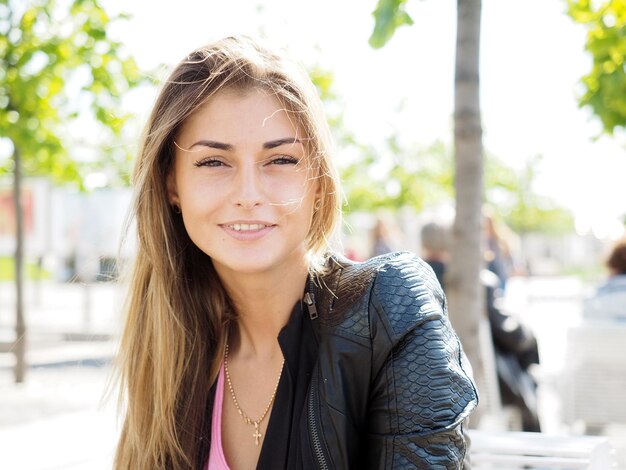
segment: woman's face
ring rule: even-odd
[[[304,136],[276,98],[263,91],[254,89],[241,93],[227,91],[219,93],[185,122],[176,138],[175,164],[167,182],[170,203],[180,206],[185,227],[192,241],[213,260],[216,269],[221,276],[229,273],[259,273],[279,268],[287,263],[303,263],[307,250],[305,240],[310,229],[317,186],[307,171]]]

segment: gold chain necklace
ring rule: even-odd
[[[275,398],[275,397],[284,365],[285,360],[283,359],[277,381],[269,402],[266,407],[260,418],[256,420],[252,419],[245,414],[239,405],[234,390],[231,380],[228,367],[228,360],[229,348],[227,343],[226,345],[224,359],[224,364],[225,374],[231,395],[236,408],[239,414],[247,425],[254,425],[255,429],[253,436],[255,439],[255,444],[259,446],[259,440],[262,436],[259,430],[260,423],[264,420]]]

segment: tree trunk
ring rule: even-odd
[[[482,136],[479,90],[479,63],[481,0],[457,0],[457,27],[454,125],[456,212],[453,227],[451,257],[447,280],[450,316],[473,368],[475,380],[479,384],[483,383],[484,372],[479,337],[479,325],[484,316],[484,296],[479,277],[482,266],[481,227],[482,223],[483,175]],[[472,426],[480,421],[480,413],[478,409],[473,416]]]
[[[20,383],[24,381],[26,370],[25,351],[26,353],[26,326],[24,318],[23,286],[24,280],[23,272],[24,260],[23,245],[24,239],[22,193],[21,188],[22,177],[21,170],[21,160],[19,150],[15,147],[14,154],[14,196],[16,227],[15,272],[16,304],[16,339],[14,349],[14,353],[16,358],[15,373],[15,379],[16,383]]]

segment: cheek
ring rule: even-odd
[[[264,182],[270,197],[277,196],[294,199],[303,200],[309,197],[312,192],[312,184],[304,172],[293,172],[295,173],[290,173],[267,177]]]
[[[307,217],[310,211],[312,213],[314,201],[314,193],[308,184],[292,183],[274,187],[270,194],[271,204],[281,207],[287,212],[296,211],[302,213],[303,217]]]
[[[193,211],[205,209],[216,203],[219,204],[223,203],[223,194],[224,190],[220,186],[219,182],[209,181],[205,178],[199,177],[195,175],[182,172],[177,180],[178,192],[183,210]]]

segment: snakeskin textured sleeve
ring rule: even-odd
[[[370,445],[368,463],[377,468],[466,469],[464,462],[468,448],[463,429],[464,422],[477,403],[477,394],[472,380],[463,366],[463,354],[460,343],[447,318],[445,299],[431,269],[414,255],[404,254],[383,265],[376,276],[370,303],[370,320],[372,327],[373,355],[373,376],[368,423]]]

